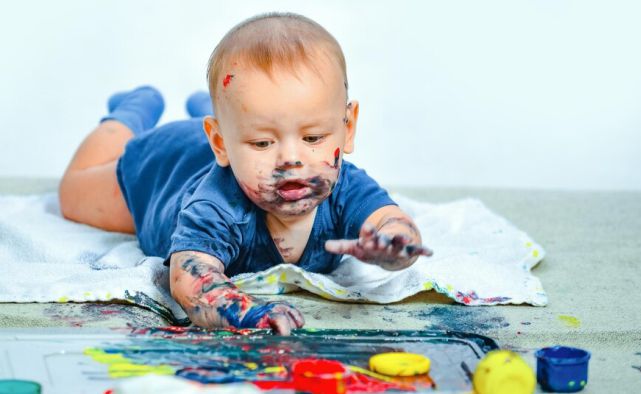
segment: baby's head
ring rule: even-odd
[[[308,213],[330,195],[338,176],[343,154],[352,152],[358,111],[358,101],[347,102],[347,82],[345,60],[339,44],[323,27],[300,15],[275,13],[257,16],[241,23],[228,32],[215,49],[209,61],[208,78],[215,116],[205,118],[204,128],[219,165],[224,166],[230,165],[239,184],[249,199],[261,208],[281,218],[304,215]]]

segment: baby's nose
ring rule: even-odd
[[[296,144],[288,143],[290,144],[283,144],[280,149],[278,161],[278,166],[282,168],[283,167],[289,168],[290,167],[299,167],[303,165],[303,162],[301,161],[300,152]]]

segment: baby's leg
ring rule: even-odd
[[[137,118],[133,112],[140,110],[134,106],[141,103],[123,102],[122,107],[116,107],[98,126],[80,145],[66,170],[59,187],[59,193],[61,212],[65,218],[106,230],[130,233],[135,233],[134,223],[118,183],[116,175],[116,163],[123,152],[127,141],[133,137],[135,132],[140,132],[149,127],[153,127],[157,121],[164,106],[162,99],[157,92],[153,91],[152,116],[141,120]],[[126,112],[128,105],[135,110]],[[144,94],[149,95],[151,91],[147,90]]]

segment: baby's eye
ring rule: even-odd
[[[316,135],[314,136],[306,136],[302,139],[306,142],[311,143],[316,143],[320,141],[325,137],[321,135]]]
[[[252,145],[258,148],[266,148],[270,145],[270,141],[254,141],[249,143]]]

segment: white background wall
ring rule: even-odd
[[[121,0],[97,1],[3,1],[0,12],[0,176],[60,176],[79,143],[105,112],[105,101],[110,93],[145,83],[155,84],[164,94],[168,105],[161,122],[184,117],[183,100],[193,90],[206,88],[205,69],[208,56],[222,35],[236,23],[257,13],[275,10],[299,12],[323,24],[340,41],[347,56],[351,95],[362,102],[356,150],[350,159],[386,185],[456,185],[531,188],[582,189],[641,189],[641,4],[637,1],[404,1],[195,1]]]

